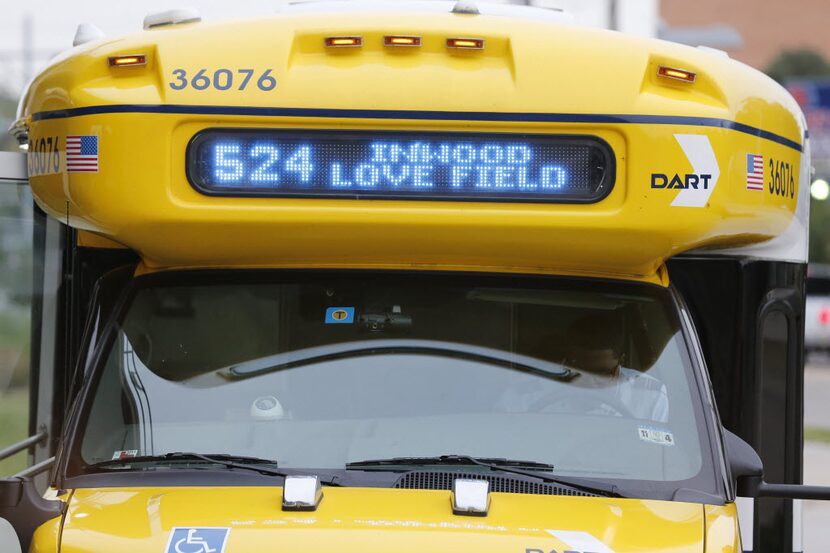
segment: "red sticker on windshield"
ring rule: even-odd
[[[127,450],[115,451],[112,457],[112,460],[118,460],[125,459],[131,457],[136,457],[138,454],[138,450]]]

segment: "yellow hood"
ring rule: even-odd
[[[316,512],[284,512],[281,508],[281,487],[183,487],[179,488],[120,488],[75,490],[70,500],[61,539],[61,553],[168,553],[189,528],[228,528],[223,551],[216,548],[215,553],[260,553],[284,551],[294,553],[354,552],[437,553],[445,552],[558,553],[569,551],[584,553],[675,552],[703,553],[705,517],[703,505],[662,501],[493,493],[489,515],[480,518],[453,515],[448,491],[365,488],[326,488],[323,500]],[[180,547],[181,553],[196,553],[202,546]],[[200,537],[198,530],[193,536],[194,541]]]

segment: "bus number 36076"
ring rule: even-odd
[[[271,74],[273,69],[266,69],[260,73],[253,69],[242,68],[233,70],[225,68],[218,68],[211,73],[206,69],[200,69],[190,76],[186,69],[176,69],[172,71],[173,80],[168,83],[171,89],[178,90],[189,88],[200,91],[209,89],[223,91],[234,89],[241,91],[246,89],[252,80],[258,89],[264,91],[270,91],[276,88],[278,80]]]
[[[787,162],[779,161],[770,158],[768,163],[770,180],[768,184],[768,190],[770,194],[774,194],[779,196],[793,198],[795,195],[795,183],[792,164]]]

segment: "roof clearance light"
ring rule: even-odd
[[[135,55],[125,55],[109,57],[109,66],[112,67],[135,66],[141,66],[146,65],[146,56],[142,54]]]
[[[325,37],[325,45],[328,47],[360,47],[363,43],[363,38],[360,36],[334,36],[334,37]]]
[[[446,41],[447,48],[462,49],[480,50],[484,49],[484,39],[472,38],[448,38]]]
[[[418,47],[422,45],[422,41],[420,36],[410,36],[388,35],[384,37],[384,45],[389,46],[395,46]]]
[[[690,71],[664,66],[659,66],[658,71],[658,76],[686,82],[690,83],[694,83],[696,78],[696,73]]]

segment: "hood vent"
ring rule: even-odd
[[[395,483],[394,488],[409,489],[452,490],[453,480],[460,479],[487,480],[490,484],[490,492],[501,493],[514,493],[529,494],[597,497],[597,495],[550,483],[532,481],[514,477],[476,473],[441,471],[413,471],[405,474]]]

